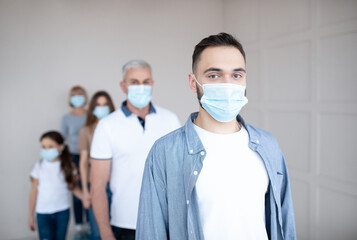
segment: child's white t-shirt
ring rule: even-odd
[[[227,240],[240,239],[250,240],[254,239],[268,239],[265,226],[265,195],[268,185],[268,178],[264,164],[259,155],[248,147],[249,139],[248,133],[244,127],[238,132],[231,134],[215,134],[207,131],[195,125],[195,129],[203,144],[206,151],[206,157],[203,162],[203,167],[198,178],[196,185],[199,213],[205,239],[207,240],[216,239],[223,239]]]
[[[70,208],[69,194],[68,185],[65,181],[64,174],[61,170],[60,165],[61,161],[51,162],[44,160],[39,160],[35,165],[30,174],[32,178],[38,179],[38,191],[36,203],[36,213],[49,214],[65,210]]]

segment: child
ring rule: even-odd
[[[36,206],[36,214],[39,239],[65,240],[70,214],[70,210],[69,189],[80,199],[82,198],[82,193],[76,183],[78,179],[76,167],[72,162],[70,154],[68,149],[61,134],[55,131],[50,131],[43,134],[40,139],[42,147],[40,154],[42,159],[37,162],[31,172],[31,179],[32,183],[30,195],[29,208],[29,226],[30,230],[35,231],[35,222],[34,211]]]
[[[103,91],[97,91],[93,96],[90,102],[85,125],[81,130],[79,136],[78,144],[78,148],[80,151],[80,166],[82,189],[83,193],[83,197],[82,201],[84,208],[89,209],[88,213],[91,232],[91,240],[101,240],[100,236],[99,231],[93,212],[92,208],[90,208],[90,199],[89,188],[88,188],[90,180],[89,178],[90,166],[89,159],[90,147],[92,140],[94,131],[98,121],[111,113],[115,110],[114,105],[110,96],[107,92]],[[109,184],[107,184],[108,205],[110,206],[110,195]]]

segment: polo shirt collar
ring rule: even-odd
[[[126,117],[128,117],[133,113],[126,107],[127,101],[128,100],[126,100],[122,103],[121,108],[121,109]],[[149,103],[150,105],[150,109],[149,113],[156,113],[156,110],[151,102]]]

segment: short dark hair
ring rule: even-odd
[[[216,35],[211,35],[201,40],[195,47],[192,57],[192,71],[195,72],[196,70],[196,64],[198,61],[202,52],[207,48],[209,47],[230,46],[237,48],[243,56],[245,62],[246,59],[244,50],[241,43],[231,35],[227,33],[222,32]]]

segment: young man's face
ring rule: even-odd
[[[219,47],[210,47],[205,49],[201,54],[196,64],[196,70],[195,74],[197,81],[201,84],[228,83],[236,84],[246,86],[246,77],[245,64],[244,57],[237,48],[229,46],[221,46]],[[201,96],[203,91],[201,87],[196,84],[192,74],[190,74],[190,86],[193,92],[197,92],[198,91]]]

